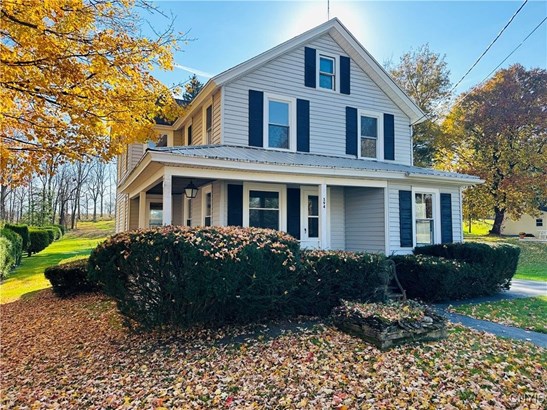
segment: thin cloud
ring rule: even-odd
[[[215,75],[196,69],[178,64],[174,64],[174,67],[190,73],[195,74],[201,77],[207,78],[211,78]]]

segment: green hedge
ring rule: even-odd
[[[5,224],[4,228],[9,229],[20,235],[22,239],[22,247],[23,251],[27,251],[30,244],[30,239],[29,228],[27,225],[21,224],[16,225],[12,224]]]
[[[52,224],[54,225],[51,225],[57,227],[60,231],[61,233],[61,237],[65,235],[66,231],[66,229],[64,225],[58,224]]]
[[[15,262],[15,265],[18,265],[21,261],[23,249],[22,247],[23,241],[21,236],[15,232],[9,229],[4,228],[0,230],[0,236],[5,238],[11,242],[11,250],[12,256]]]
[[[298,303],[298,311],[303,314],[324,316],[330,314],[333,307],[340,305],[340,299],[364,302],[368,301],[373,302],[385,300],[386,291],[390,276],[385,255],[334,251],[315,250],[302,252],[302,266],[299,284],[299,289],[295,298],[295,303]]]
[[[50,228],[42,227],[37,228],[47,233],[48,237],[48,245],[54,242],[55,238],[55,230]]]
[[[54,234],[54,239],[55,241],[61,239],[61,237],[64,235],[59,227],[60,226],[54,225],[43,226],[44,229],[52,230],[52,231]]]
[[[13,246],[11,241],[4,237],[0,237],[0,279],[3,279],[11,270],[15,264],[15,260],[13,256]]]
[[[391,258],[396,262],[398,277],[409,298],[417,298],[431,302],[462,299],[494,294],[510,287],[511,280],[516,271],[520,250],[517,246],[506,244],[497,244],[465,243],[419,247],[415,249],[416,255],[395,256]]]
[[[97,283],[90,280],[87,275],[88,258],[75,261],[46,268],[44,273],[46,278],[49,280],[52,285],[53,292],[60,297],[67,297],[82,293],[96,291],[100,289]]]
[[[37,253],[48,247],[52,240],[53,234],[52,230],[47,230],[36,228],[30,228],[29,231],[30,241],[30,245],[28,249],[28,256],[30,256],[34,253]]]
[[[116,300],[121,313],[147,327],[168,324],[187,326],[198,323],[212,325],[234,322],[246,322],[289,315],[296,311],[291,301],[298,284],[299,242],[287,234],[272,230],[253,228],[218,227],[190,228],[170,226],[115,234],[97,247],[91,254],[89,265],[90,278],[99,283],[105,292]]]

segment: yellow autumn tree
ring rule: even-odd
[[[0,155],[1,167],[0,185],[16,185],[51,161],[76,161],[99,157],[106,161],[121,153],[127,144],[147,140],[152,134],[155,117],[172,118],[178,114],[178,107],[172,96],[172,91],[151,75],[153,68],[172,70],[174,50],[177,46],[178,35],[172,29],[172,25],[152,38],[142,34],[141,21],[136,6],[147,12],[155,12],[153,5],[133,0],[2,0],[0,7]]]

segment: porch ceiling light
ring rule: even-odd
[[[186,197],[192,199],[196,197],[198,190],[198,188],[194,185],[192,181],[190,181],[190,182],[184,189]]]

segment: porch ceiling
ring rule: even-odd
[[[174,176],[172,178],[172,194],[177,195],[183,194],[186,186],[192,181],[198,188],[204,185],[211,183],[214,179],[193,179]],[[163,185],[161,181],[154,186],[148,190],[147,189],[147,194],[163,194]]]

